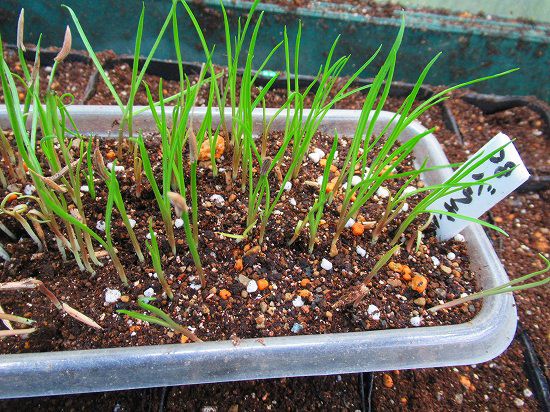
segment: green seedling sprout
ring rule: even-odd
[[[540,253],[539,256],[546,266],[544,269],[528,274],[496,287],[485,290],[439,305],[429,308],[428,311],[434,313],[440,310],[447,309],[470,301],[504,293],[508,293],[528,289],[545,285],[550,282],[550,277],[546,276],[541,280],[523,284],[519,284],[538,276],[547,273],[550,269],[550,261]]]
[[[138,25],[134,50],[134,59],[132,67],[132,73],[130,93],[128,101],[125,105],[116,91],[93,49],[75,13],[69,6],[63,5],[68,11],[74,23],[88,53],[105,84],[111,93],[116,103],[123,113],[119,129],[119,160],[122,154],[120,150],[122,134],[126,126],[131,138],[133,135],[133,117],[142,112],[148,110],[147,108],[140,110],[134,111],[134,103],[135,96],[152,59],[157,50],[167,28],[170,23],[175,12],[177,2],[173,1],[170,9],[167,15],[151,49],[138,74],[139,58],[144,22],[144,5],[142,8]],[[173,96],[171,100],[179,98],[182,92]]]
[[[239,90],[237,86],[237,76],[240,56],[254,12],[260,0],[255,0],[250,9],[245,23],[241,26],[239,18],[239,27],[233,48],[227,13],[222,1],[220,5],[223,13],[226,43],[226,50],[228,62],[228,80],[222,97],[219,97],[216,80],[212,81],[211,86],[215,87],[220,112],[222,127],[227,131],[224,115],[224,108],[228,99],[231,105],[232,121],[231,143],[233,147],[232,178],[237,179],[240,164],[242,169],[241,190],[245,191],[249,167],[253,160],[249,154],[252,144],[252,111],[263,99],[275,81],[277,76],[273,77],[262,89],[256,99],[252,101],[251,90],[259,74],[264,68],[273,55],[282,44],[282,41],[274,47],[259,67],[256,74],[252,77],[252,67],[255,45],[262,19],[263,12],[259,17],[255,25],[249,42],[246,59]],[[188,5],[182,0],[182,3],[194,25],[208,60],[211,53],[207,45],[201,28]],[[211,65],[208,65],[213,76],[214,71]],[[239,92],[239,98],[237,101],[237,92]]]
[[[357,215],[361,207],[365,205],[382,185],[392,174],[404,159],[411,153],[418,142],[434,130],[428,130],[397,146],[398,138],[409,124],[431,107],[445,100],[450,92],[458,88],[505,75],[515,70],[511,70],[462,83],[436,94],[420,104],[413,111],[412,106],[423,82],[429,71],[440,55],[436,55],[426,66],[420,75],[412,90],[390,122],[386,125],[378,136],[374,138],[374,127],[390,89],[394,71],[397,53],[400,46],[404,30],[404,19],[398,35],[384,64],[376,76],[368,92],[350,149],[346,157],[340,178],[335,185],[334,191],[338,190],[340,184],[347,178],[347,184],[337,226],[331,246],[331,256],[338,254],[337,242],[348,220]],[[378,153],[367,168],[367,157],[384,136],[387,136]],[[356,170],[360,170],[361,182],[353,187],[352,182]],[[394,237],[392,243],[396,244],[402,231],[398,236]],[[374,105],[378,99],[377,107],[373,112]],[[356,200],[350,201],[354,195]],[[381,89],[383,93],[378,97]],[[362,154],[359,152],[362,145]],[[412,222],[413,217],[406,226]]]
[[[309,224],[309,230],[310,234],[308,247],[309,253],[312,253],[317,237],[318,228],[323,215],[324,208],[328,199],[327,192],[327,187],[329,179],[330,171],[338,144],[338,135],[335,130],[335,136],[332,147],[327,159],[324,170],[322,183],[320,187],[319,196],[308,212],[306,217],[303,220],[298,222],[294,235],[288,243],[290,245],[298,238],[301,232],[305,228],[305,224]]]
[[[92,200],[96,199],[95,185],[94,178],[94,173],[92,156],[93,150],[93,139],[89,137],[87,144],[86,153],[85,151],[86,161],[86,172],[85,177],[88,188],[88,191]]]
[[[363,282],[366,283],[370,282],[374,277],[379,272],[381,268],[385,266],[386,264],[396,252],[400,247],[400,245],[396,245],[393,247],[383,255],[380,258],[375,265],[371,270],[369,274],[364,280]]]
[[[345,98],[370,87],[369,85],[350,90],[352,84],[362,72],[366,69],[379,53],[380,48],[357,70],[353,73],[341,87],[336,87],[340,75],[345,68],[351,56],[341,57],[332,64],[332,59],[338,43],[339,37],[333,42],[324,65],[320,68],[316,77],[304,91],[301,99],[296,96],[300,93],[299,84],[299,54],[301,38],[301,24],[300,22],[295,42],[294,73],[290,70],[290,50],[286,27],[284,31],[284,45],[286,68],[287,92],[290,99],[291,85],[290,79],[294,74],[294,110],[290,116],[290,108],[287,112],[287,121],[284,133],[292,135],[292,157],[294,165],[292,172],[292,178],[297,177],[303,161],[307,153],[312,139],[329,110],[338,102]],[[305,116],[303,100],[311,92],[315,93],[309,113]]]
[[[356,216],[383,184],[391,179],[403,179],[407,182],[387,201],[386,209],[373,232],[373,244],[403,210],[406,200],[422,192],[429,193],[403,218],[391,241],[393,247],[382,256],[361,285],[360,294],[366,293],[366,285],[399,248],[397,244],[418,216],[429,215],[427,222],[415,229],[406,246],[410,251],[416,238],[417,250],[423,233],[437,214],[468,220],[505,233],[495,225],[449,211],[435,210],[429,205],[444,196],[484,183],[508,171],[468,184],[460,180],[490,157],[491,153],[476,157],[461,165],[457,176],[447,182],[405,193],[405,188],[424,172],[447,166],[426,167],[426,160],[419,170],[403,172],[400,166],[431,129],[399,145],[398,139],[407,126],[433,106],[445,100],[450,92],[459,88],[507,74],[513,70],[459,84],[434,95],[415,106],[418,93],[438,55],[427,64],[411,91],[391,121],[378,133],[375,126],[389,94],[404,30],[403,21],[391,50],[370,85],[353,88],[354,82],[378,55],[380,48],[344,82],[339,80],[351,56],[336,58],[338,38],[333,43],[315,79],[302,91],[298,81],[302,28],[300,23],[292,52],[286,27],[281,41],[272,49],[254,73],[253,61],[263,16],[261,12],[253,22],[259,0],[254,0],[245,21],[239,19],[237,33],[230,32],[228,15],[221,1],[227,59],[227,84],[219,85],[224,73],[217,73],[212,62],[214,48],[208,47],[201,28],[186,1],[174,0],[150,51],[140,69],[140,57],[146,9],[142,6],[136,32],[129,98],[126,104],[117,93],[92,48],[73,10],[65,6],[93,62],[122,113],[119,130],[118,157],[122,158],[123,134],[127,129],[131,144],[137,197],[142,193],[142,171],[150,184],[160,211],[172,253],[177,254],[171,206],[184,223],[185,237],[203,288],[206,282],[199,255],[199,151],[205,141],[209,143],[209,154],[213,175],[217,176],[216,147],[220,129],[225,133],[227,155],[232,148],[232,180],[241,177],[240,188],[245,193],[248,185],[248,211],[243,235],[215,232],[238,241],[246,239],[259,221],[259,243],[263,243],[268,222],[291,179],[297,178],[312,141],[328,111],[340,101],[355,93],[366,91],[366,97],[358,124],[338,178],[327,192],[329,175],[338,143],[337,132],[325,166],[319,195],[303,220],[299,222],[289,244],[294,243],[305,228],[309,228],[309,252],[313,251],[325,207],[341,191],[343,198],[331,247],[331,256],[337,253],[336,244],[348,220]],[[44,227],[50,228],[64,261],[67,249],[74,255],[78,268],[94,273],[90,262],[101,266],[93,248],[92,238],[107,250],[122,281],[128,283],[112,237],[112,214],[116,205],[140,261],[144,258],[128,218],[115,171],[106,169],[99,154],[92,156],[93,142],[82,137],[66,107],[75,100],[71,94],[58,95],[51,89],[57,68],[70,52],[72,39],[70,28],[66,28],[63,46],[55,59],[45,95],[40,94],[40,37],[32,70],[28,69],[24,54],[24,10],[20,12],[17,31],[17,47],[23,73],[22,77],[12,74],[4,58],[0,37],[0,78],[8,115],[17,150],[13,150],[0,129],[0,154],[7,168],[0,171],[0,183],[7,191],[11,182],[27,183],[29,176],[36,189],[37,196],[16,196],[29,202],[9,207],[5,198],[0,207],[0,212],[17,220],[41,251],[47,247]],[[160,80],[157,103],[145,84],[149,106],[141,109],[134,108],[135,97],[150,63],[170,23],[179,70],[180,92],[165,98]],[[177,12],[180,1],[193,24],[206,56],[198,81],[193,86],[183,71]],[[284,48],[287,100],[269,121],[265,113],[265,97],[280,73],[272,74],[256,98],[252,97],[258,77],[280,47]],[[91,199],[95,198],[94,172],[104,179],[109,192],[105,214],[105,240],[87,226],[80,190],[83,174],[89,187]],[[161,181],[157,183],[141,131],[134,137],[133,118],[146,110],[151,112],[162,140]],[[139,299],[138,306],[153,315],[127,311],[118,312],[170,328],[194,340],[199,339],[145,299]],[[91,326],[99,328],[95,322],[58,300],[41,282],[31,279],[0,285],[0,290],[38,288],[61,310]],[[430,309],[434,311],[477,298],[545,284],[549,279],[513,286],[548,271],[549,267],[496,288]],[[149,221],[150,240],[146,245],[163,288],[169,298],[174,298],[162,271],[159,246]],[[287,115],[282,143],[274,155],[268,152],[268,134],[274,120],[284,110]],[[205,117],[194,125],[193,110],[198,94],[205,87],[210,87]],[[261,105],[264,110],[263,127],[259,148],[253,137],[253,111]],[[279,187],[277,193],[271,193],[269,174],[276,170]],[[219,106],[221,122],[213,126],[212,106]],[[225,121],[224,108],[231,106],[231,131]],[[310,93],[314,95],[311,110],[305,111],[305,98]],[[18,317],[0,311],[0,320],[17,321]],[[24,101],[20,103],[18,81],[26,88]],[[0,257],[7,261],[10,257],[0,243]],[[0,230],[12,237],[16,236],[0,222]],[[170,120],[167,108],[169,102],[175,103]],[[289,145],[291,149],[289,166],[284,159]],[[237,71],[242,59],[244,63],[242,75]],[[32,111],[30,130],[26,126]],[[183,156],[188,147],[189,161]]]
[[[65,185],[60,186],[52,180],[42,176],[42,170],[35,151],[38,125],[40,121],[43,136],[41,144],[47,159],[50,169],[58,178],[63,175],[62,171],[67,172],[69,165],[61,169],[59,158],[53,147],[53,136],[61,137],[63,146],[65,134],[71,132],[64,127],[66,118],[74,125],[62,102],[65,95],[58,98],[50,92],[46,92],[46,103],[44,107],[39,100],[38,91],[38,84],[39,78],[36,74],[39,68],[40,40],[39,40],[32,74],[34,85],[27,88],[27,95],[32,97],[34,115],[32,119],[30,136],[26,133],[24,120],[25,112],[20,111],[18,107],[10,107],[10,120],[21,159],[20,164],[26,164],[32,176],[34,185],[39,195],[41,212],[55,236],[56,243],[64,260],[66,260],[64,247],[68,247],[73,253],[80,268],[84,269],[79,255],[80,245],[80,234],[76,234],[72,227],[66,227],[70,242],[63,236],[53,216],[53,211],[43,199],[47,196],[68,214],[69,212],[66,201],[62,196],[58,198],[54,191],[67,192]],[[4,89],[6,102],[16,102],[13,76],[3,61],[1,73],[3,84],[9,87]],[[93,251],[89,237],[85,236],[85,238],[89,251]],[[93,253],[91,257],[96,264],[100,264]],[[83,255],[87,264],[87,258],[86,251],[82,251]],[[67,160],[67,151],[65,145],[64,156]],[[87,270],[93,271],[88,264]]]
[[[173,293],[164,275],[164,272],[162,268],[160,253],[157,241],[156,235],[153,229],[152,219],[149,219],[149,229],[150,241],[146,241],[146,246],[148,250],[152,260],[154,269],[155,269],[158,278],[162,286],[162,287],[169,299],[173,300]]]
[[[256,220],[250,224],[243,232],[242,234],[233,234],[222,232],[214,232],[217,234],[221,236],[229,238],[234,239],[238,242],[240,242],[243,240],[247,239],[248,236],[256,224],[257,220]]]
[[[154,298],[139,297],[137,302],[138,306],[142,309],[152,314],[151,315],[143,314],[135,311],[125,310],[123,309],[117,310],[117,313],[126,315],[139,320],[147,322],[151,324],[156,324],[172,330],[177,333],[180,333],[189,339],[194,342],[201,342],[203,341],[185,327],[177,323],[167,314],[160,309],[148,303],[154,300]]]
[[[150,184],[161,213],[161,216],[165,226],[167,240],[174,255],[176,254],[176,244],[174,236],[170,205],[168,194],[170,190],[170,184],[172,173],[172,162],[169,158],[170,154],[168,137],[165,132],[161,132],[163,152],[162,165],[163,178],[162,193],[155,179],[147,150],[140,130],[139,135],[138,143],[142,160],[143,170]]]
[[[144,262],[144,257],[141,248],[131,224],[124,205],[124,200],[123,200],[115,170],[116,166],[116,159],[112,164],[112,168],[110,173],[105,166],[104,167],[102,156],[97,148],[94,153],[94,159],[97,166],[103,170],[103,174],[107,177],[106,183],[109,191],[109,196],[113,195],[114,202],[121,216],[124,225],[127,231],[136,254],[140,262]]]
[[[189,215],[189,209],[184,196],[174,192],[169,192],[168,195],[170,201],[174,208],[177,217],[181,217],[184,223],[184,229],[188,247],[195,265],[196,271],[200,279],[202,288],[206,287],[206,279],[198,251],[198,246],[194,241]]]
[[[116,256],[116,249],[113,243],[111,229],[112,218],[112,214],[114,207],[116,194],[116,190],[109,190],[107,200],[105,214],[105,220],[106,250],[110,252],[111,257]],[[124,285],[128,285],[128,281],[126,276],[125,271],[117,256],[115,261],[113,258],[113,264],[115,267],[120,278]],[[112,182],[117,179],[109,178],[110,186],[115,184]],[[114,175],[114,166],[112,172]]]
[[[431,192],[423,198],[409,213],[406,219],[402,222],[392,240],[392,244],[396,244],[401,236],[418,215],[429,213],[434,214],[440,214],[476,223],[496,231],[506,236],[509,235],[497,226],[482,220],[449,211],[437,210],[433,210],[429,209],[430,205],[437,200],[450,194],[481,185],[510,172],[510,168],[495,174],[473,182],[461,182],[464,178],[470,174],[496,154],[505,148],[510,142],[488,153],[481,152],[464,163],[452,177],[443,184],[427,186],[408,193],[401,198],[405,199],[425,191]]]

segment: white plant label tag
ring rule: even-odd
[[[511,193],[528,179],[530,175],[520,157],[514,145],[510,143],[474,170],[467,176],[460,181],[464,183],[472,182],[495,175],[506,170],[510,169],[510,173],[505,173],[482,184],[468,187],[438,199],[427,208],[431,210],[441,210],[459,214],[474,218],[478,218]],[[441,214],[434,214],[434,222],[437,228],[436,234],[439,240],[448,240],[456,235],[471,223],[467,220]],[[510,142],[510,138],[503,133],[499,133],[480,149],[474,156],[483,153],[488,154]]]

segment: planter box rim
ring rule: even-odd
[[[517,320],[513,296],[509,293],[485,298],[482,309],[470,322],[454,325],[312,335],[299,335],[258,339],[243,339],[235,347],[230,340],[182,345],[178,344],[21,354],[0,355],[0,398],[7,398],[118,390],[149,387],[283,377],[317,375],[461,365],[479,363],[496,357],[506,349],[514,336]],[[463,231],[474,270],[483,289],[508,282],[505,271],[483,229],[478,225],[472,225]],[[121,111],[117,106],[70,106],[69,111],[82,134],[92,133],[101,136],[117,136],[113,121],[120,119]],[[360,111],[355,110],[330,110],[324,120],[320,129],[332,133],[336,127],[340,135],[352,136]],[[417,159],[429,155],[429,165],[449,163],[434,135],[427,135],[417,146],[415,153]],[[145,112],[134,117],[134,130],[154,131],[154,122],[150,113]],[[423,177],[427,183],[442,182],[452,173],[449,169],[440,169]],[[405,140],[426,130],[420,123],[414,122],[401,134]],[[375,131],[380,129],[391,120],[393,113],[381,112]],[[6,129],[9,123],[5,107],[0,104],[0,127]],[[283,112],[274,122],[272,130],[278,130],[285,120]],[[257,109],[254,114],[257,125],[261,127],[262,109]],[[200,119],[205,112],[205,108],[194,108],[195,118]],[[268,119],[274,114],[275,109],[266,109]],[[219,113],[214,109],[214,121],[219,120]]]

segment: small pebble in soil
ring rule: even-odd
[[[357,254],[358,254],[363,257],[366,257],[367,253],[367,251],[360,246],[357,246],[356,249]]]
[[[28,184],[24,187],[24,194],[28,196],[32,195],[33,192],[34,194],[35,188],[33,185],[29,184]]]
[[[426,302],[426,299],[422,297],[416,299],[414,299],[414,303],[419,306],[425,306]]]
[[[133,229],[136,225],[137,224],[136,220],[135,220],[131,218],[129,218],[130,227]]]
[[[422,320],[420,316],[415,316],[410,318],[410,324],[413,326],[417,327],[421,326],[421,324]]]
[[[368,313],[372,320],[378,321],[380,318],[380,311],[378,307],[374,305],[370,304],[367,309],[367,313]]]
[[[401,207],[401,212],[407,212],[409,209],[409,205],[408,203],[404,203],[402,209]]]
[[[361,183],[362,180],[360,176],[354,175],[351,182],[352,186],[353,187]]]
[[[456,254],[452,252],[450,252],[447,254],[447,258],[452,261],[453,260],[456,258]]]
[[[177,229],[181,228],[181,226],[182,228],[184,223],[183,219],[179,218],[178,218],[176,219],[175,219],[174,223],[174,227]]]
[[[289,202],[292,206],[296,206],[297,204],[296,200],[294,198],[290,198],[289,201]]]
[[[192,289],[195,290],[199,290],[201,289],[201,285],[200,284],[196,284],[192,283],[188,286]]]
[[[119,290],[107,288],[105,292],[105,303],[108,304],[117,302],[121,297],[121,293]]]
[[[86,192],[85,193],[89,192],[89,186],[87,185],[83,185],[80,187],[80,191],[82,192]]]
[[[325,258],[323,258],[321,262],[321,268],[328,271],[333,269],[333,264]]]
[[[254,280],[250,280],[250,281],[247,285],[247,289],[246,289],[248,293],[252,293],[257,291],[258,289],[258,285],[256,281]]]
[[[316,152],[313,152],[309,154],[308,157],[313,163],[319,163],[319,162],[321,159],[322,158],[320,154]]]
[[[440,264],[440,260],[435,256],[431,256],[431,259],[433,263],[434,267],[438,267]]]
[[[225,200],[224,199],[221,195],[217,194],[215,194],[210,197],[210,201],[211,201],[220,206],[222,206],[225,204]]]
[[[316,181],[319,186],[321,186],[322,185],[324,176],[321,175],[320,177],[319,175]]]
[[[409,186],[404,189],[403,194],[404,195],[414,192],[416,189],[417,188],[413,186]]]
[[[325,157],[325,153],[322,149],[318,148],[315,148],[314,151],[315,153],[319,154],[321,158],[324,158]]]
[[[296,334],[300,332],[303,328],[303,326],[299,323],[294,323],[294,324],[291,329],[291,332]]]
[[[284,190],[286,191],[290,191],[292,188],[292,183],[289,181],[287,181],[284,186]]]
[[[292,302],[293,306],[296,307],[302,307],[304,304],[304,302],[301,296],[297,296]]]
[[[256,283],[258,283],[258,287],[260,291],[267,289],[269,285],[269,282],[265,279],[261,279]]]
[[[515,398],[514,403],[514,404],[519,408],[523,407],[525,403],[522,399],[518,398]]]
[[[116,172],[120,172],[125,170],[125,167],[120,165],[115,165],[114,167],[114,171]],[[106,164],[108,165],[107,166],[108,170],[113,170],[113,164],[114,163],[110,162]]]
[[[389,189],[383,186],[380,186],[377,191],[376,193],[379,197],[384,198],[385,198],[389,197],[390,193]]]
[[[455,235],[454,240],[458,242],[465,242],[465,239],[463,235],[459,233],[460,234]]]
[[[455,402],[460,405],[461,404],[463,403],[464,395],[460,393],[459,394],[455,394]]]
[[[145,290],[143,294],[146,297],[151,297],[155,295],[154,289],[153,288],[149,288]]]
[[[98,220],[96,224],[96,229],[103,232],[104,230],[105,232],[105,221],[101,220]]]
[[[349,228],[353,226],[355,224],[355,220],[352,218],[350,218],[347,222],[345,226],[345,228]]]
[[[525,388],[523,391],[524,396],[526,397],[530,397],[534,394],[533,393],[529,388]]]
[[[146,239],[151,240],[151,233],[147,233],[146,235]]]

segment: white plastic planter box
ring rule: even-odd
[[[0,355],[0,398],[5,398],[103,391],[161,386],[282,377],[332,374],[473,364],[490,360],[505,350],[514,336],[517,319],[513,297],[510,293],[485,298],[481,311],[472,321],[456,325],[330,334],[265,338],[261,344],[255,339],[244,339],[236,346],[229,341],[88,350],[6,355]],[[472,225],[464,231],[472,266],[482,287],[489,288],[507,282],[508,278],[489,240],[480,226]],[[74,106],[69,109],[81,133],[116,137],[120,110],[112,106]],[[332,110],[326,116],[321,126],[322,131],[332,134],[336,128],[340,136],[352,136],[359,117],[360,111]],[[415,153],[418,164],[429,155],[428,166],[449,163],[434,135],[427,135],[417,146]],[[134,130],[153,131],[155,127],[150,113],[145,112],[135,118]],[[423,179],[429,184],[440,183],[452,173],[448,168],[428,173]],[[416,121],[408,127],[402,135],[404,141],[426,130]],[[393,115],[388,112],[381,112],[376,130],[380,131]],[[9,121],[4,107],[0,105],[0,126],[6,129]],[[282,129],[284,125],[284,113],[274,123],[272,130]],[[262,125],[262,111],[255,112],[257,133]],[[194,113],[198,121],[205,112],[199,108]],[[274,114],[275,110],[267,110],[268,118]]]

